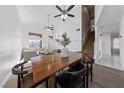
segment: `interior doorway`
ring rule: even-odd
[[[111,46],[112,44],[111,49],[111,53],[114,54],[119,55],[120,54],[119,43],[120,39],[119,41],[119,33],[115,33],[117,34],[112,34],[111,37]]]

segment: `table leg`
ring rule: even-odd
[[[56,87],[55,82],[56,84],[55,79],[56,75],[54,74],[49,78],[48,83],[48,88],[55,88]]]

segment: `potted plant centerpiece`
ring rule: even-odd
[[[69,51],[67,47],[65,47],[71,43],[70,37],[67,36],[67,33],[63,33],[65,34],[62,34],[60,39],[56,39],[56,40],[59,44],[63,46],[63,48],[61,50],[61,56],[64,57],[68,57],[69,55]]]

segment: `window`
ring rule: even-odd
[[[29,44],[29,48],[42,48],[42,40],[40,39],[42,39],[40,35],[41,34],[37,34],[31,33],[29,35],[29,42],[28,40]]]
[[[119,49],[119,38],[114,38],[113,43],[113,49]]]

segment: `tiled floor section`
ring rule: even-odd
[[[122,67],[120,63],[120,58],[118,54],[109,55],[105,54],[103,54],[102,59],[99,59],[97,63],[98,64],[106,66],[112,68],[120,70],[122,70]]]

